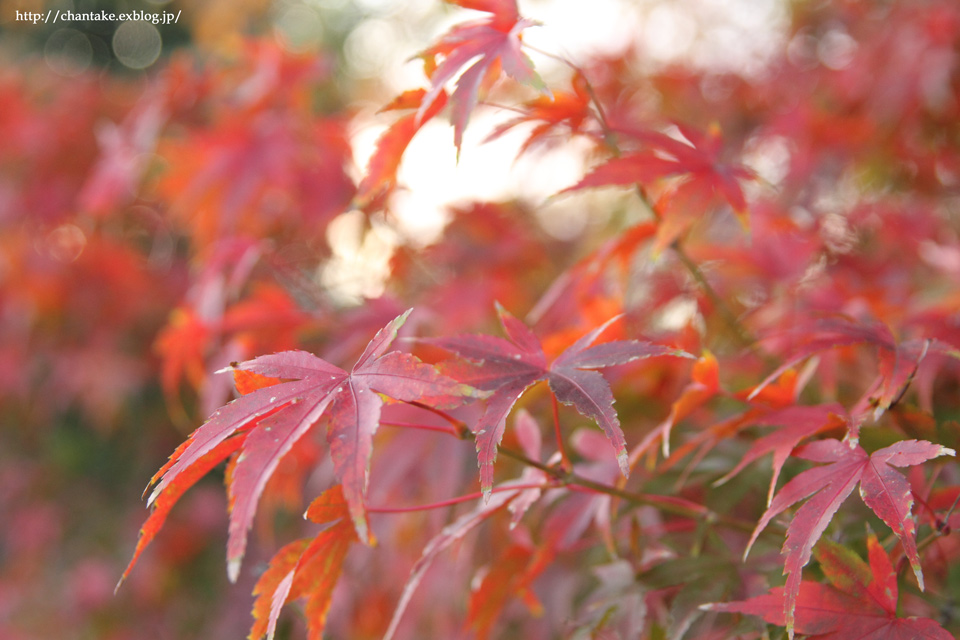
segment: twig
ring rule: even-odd
[[[481,498],[484,494],[481,492],[476,492],[429,504],[404,507],[368,507],[367,511],[371,513],[404,513],[428,510],[450,506]],[[507,486],[495,487],[490,492],[495,493],[528,489],[549,489],[554,485],[548,484],[536,483],[534,484],[520,484]]]
[[[718,514],[699,504],[674,496],[637,493],[586,478],[574,472],[572,466],[565,468],[544,464],[508,447],[500,445],[497,450],[499,454],[531,467],[541,470],[554,480],[556,486],[566,486],[572,490],[585,490],[612,496],[634,505],[650,506],[673,515],[695,519],[703,519],[708,523],[713,522],[746,532],[752,532],[755,527],[755,523]],[[440,431],[467,440],[474,440],[474,435],[464,422],[453,417],[443,411],[414,401],[412,404],[436,414],[451,424],[457,430],[436,429]],[[773,534],[782,533],[777,526],[769,526],[765,531]],[[462,501],[474,498],[464,497],[451,499]],[[483,494],[469,494],[478,496]]]
[[[558,449],[561,455],[561,466],[563,470],[567,472],[572,471],[572,465],[567,453],[562,436],[560,428],[559,417],[558,401],[555,394],[551,391],[552,409],[555,435]]]

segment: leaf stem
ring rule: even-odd
[[[479,491],[437,502],[432,502],[428,504],[415,505],[411,507],[367,507],[368,513],[409,513],[415,511],[427,511],[431,509],[440,509],[464,502],[469,502],[483,497],[483,493]],[[505,491],[519,491],[525,489],[549,489],[554,485],[539,483],[534,483],[530,484],[516,484],[504,487],[494,487],[490,493],[501,493]]]
[[[604,141],[616,158],[621,155],[621,150],[617,141],[615,132],[610,125],[601,102],[593,87],[582,70],[575,66],[577,73],[583,78],[586,91],[596,110],[598,120],[604,135]]]
[[[499,446],[499,453],[527,465],[541,470],[550,475],[560,483],[575,491],[587,491],[604,494],[619,498],[631,504],[637,505],[650,506],[673,515],[695,519],[705,519],[709,522],[715,522],[747,532],[752,532],[755,527],[755,523],[720,515],[697,503],[673,496],[637,493],[592,480],[575,473],[543,464],[507,447]]]
[[[474,436],[464,421],[458,419],[439,409],[417,401],[409,402],[410,404],[433,413],[446,421],[452,426],[454,430],[452,434],[461,439],[472,439]]]
[[[417,423],[381,421],[379,426],[413,429],[445,433],[458,437],[459,437],[459,434],[449,426],[442,426],[421,424]]]
[[[670,244],[670,248],[688,271],[727,325],[731,330],[738,343],[743,347],[755,350],[757,346],[757,340],[745,328],[720,295],[715,290],[697,263],[691,259],[682,246],[678,239]],[[662,222],[662,217],[656,209],[643,188],[638,183],[635,190],[643,204],[658,222]]]
[[[565,473],[572,471],[573,467],[566,450],[560,428],[558,401],[555,394],[551,391],[552,409],[555,435],[558,449],[561,455],[561,467]]]
[[[404,507],[367,507],[367,511],[371,513],[403,513],[430,510],[454,505],[482,498],[484,494],[481,492],[476,492],[429,504]],[[496,493],[508,491],[515,491],[527,489],[548,489],[555,485],[550,484],[536,483],[521,484],[506,486],[494,487],[491,492]]]
[[[949,522],[951,516],[960,501],[960,493],[948,509],[943,517],[935,517],[936,522],[932,532],[916,544],[918,553],[922,551],[936,540],[951,534],[951,529]]]
[[[583,79],[586,91],[597,113],[597,121],[603,133],[604,142],[617,158],[622,154],[616,139],[616,134],[610,125],[603,107],[593,86],[588,79],[582,68],[571,61],[563,57],[524,43],[524,46],[530,50],[557,61],[569,67]]]
[[[501,445],[498,448],[498,453],[528,466],[536,468],[565,483],[569,474],[560,470],[553,466],[550,466],[528,457],[521,453]]]
[[[942,526],[938,525],[938,530],[949,530],[949,520],[953,512],[957,506],[960,501],[960,495],[959,493],[953,502],[942,519],[941,518]]]
[[[702,519],[751,533],[755,527],[755,523],[715,513],[702,505],[674,496],[637,493],[592,480],[575,473],[572,469],[572,464],[567,468],[547,465],[528,457],[522,453],[501,445],[498,449],[499,454],[531,467],[542,470],[556,482],[548,486],[566,486],[572,490],[606,494],[636,505],[650,506],[673,515],[695,519]],[[465,440],[474,440],[474,435],[464,422],[453,417],[441,410],[418,402],[412,404],[436,414],[451,424],[453,431],[435,428],[430,429],[444,432]],[[443,503],[438,503],[434,506],[407,508],[398,508],[397,512],[418,510],[426,508],[437,508],[472,499],[483,494],[475,493]],[[389,426],[406,426],[414,428],[426,426],[401,423],[380,423]],[[494,487],[494,492],[517,488],[513,487]],[[776,527],[768,526],[764,532],[777,533]],[[385,508],[367,509],[373,512],[390,512]]]

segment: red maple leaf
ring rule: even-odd
[[[596,168],[575,185],[566,189],[562,193],[592,187],[640,184],[644,186],[666,178],[676,178],[672,188],[667,190],[656,207],[662,218],[655,249],[659,251],[675,240],[718,196],[728,203],[745,227],[747,223],[746,200],[739,182],[754,179],[755,173],[742,165],[725,162],[722,158],[723,142],[718,129],[712,129],[706,134],[686,126],[677,125],[686,141],[680,141],[661,133],[649,131],[633,133],[649,148],[609,160]]]
[[[787,536],[781,552],[785,559],[784,573],[788,575],[784,591],[784,613],[787,627],[791,634],[794,624],[794,613],[800,586],[802,567],[808,563],[814,546],[841,505],[859,483],[862,500],[899,538],[922,590],[923,578],[915,541],[915,525],[911,514],[913,497],[907,480],[892,468],[917,465],[942,455],[956,455],[953,450],[926,441],[904,440],[868,455],[854,440],[841,441],[830,439],[815,442],[801,448],[794,457],[829,464],[804,471],[786,484],[774,498],[755,529],[745,552],[745,558],[760,533],[775,516],[801,500],[810,498],[796,513],[787,530]]]
[[[839,314],[802,323],[792,330],[769,336],[774,340],[787,340],[789,353],[782,364],[763,380],[754,390],[748,398],[754,397],[771,381],[788,369],[814,354],[829,349],[860,344],[868,344],[878,347],[878,368],[882,384],[876,399],[875,419],[898,401],[912,380],[920,363],[928,353],[940,353],[960,358],[958,350],[938,340],[920,339],[908,340],[898,343],[888,327],[881,322],[871,321],[862,322]]]
[[[846,425],[845,412],[839,404],[833,404],[810,406],[795,406],[768,413],[759,418],[749,420],[740,426],[755,425],[761,426],[780,425],[779,429],[757,439],[735,467],[722,478],[715,482],[713,486],[719,486],[736,475],[752,462],[769,453],[773,452],[773,473],[768,493],[767,505],[771,504],[780,472],[791,453],[801,441],[818,433]]]
[[[376,143],[376,149],[369,161],[366,173],[358,188],[354,203],[359,208],[364,208],[381,194],[392,188],[396,181],[398,171],[403,154],[413,138],[427,120],[432,118],[446,105],[447,99],[446,93],[441,91],[434,98],[431,105],[422,113],[411,113],[400,118],[383,133]],[[427,90],[418,89],[404,92],[380,111],[420,108]]]
[[[489,142],[500,137],[510,130],[523,123],[539,121],[518,151],[518,156],[530,149],[534,144],[545,142],[552,133],[564,125],[572,135],[580,133],[585,120],[591,116],[589,94],[584,76],[579,72],[574,75],[571,83],[573,88],[572,92],[554,90],[553,95],[541,95],[521,106],[523,114],[500,124],[484,141]],[[563,131],[557,140],[566,140],[567,133]]]
[[[304,516],[315,523],[331,525],[315,537],[300,540],[287,544],[275,554],[268,568],[259,579],[254,590],[256,598],[252,613],[255,619],[248,640],[260,640],[264,634],[272,640],[281,608],[284,604],[299,598],[305,598],[309,640],[321,640],[334,588],[342,572],[344,559],[352,543],[357,541],[356,532],[349,520],[348,506],[338,484],[316,498]]]
[[[199,458],[190,469],[180,475],[154,503],[152,512],[141,528],[137,545],[133,555],[118,583],[116,589],[121,586],[145,549],[159,532],[173,507],[184,493],[212,469],[239,449],[246,435],[242,435],[222,441]],[[185,442],[171,457],[171,461],[180,455],[187,446]],[[170,467],[168,462],[154,477],[153,482]]]
[[[820,542],[813,551],[830,585],[807,581],[801,582],[796,600],[794,625],[789,634],[797,632],[824,640],[847,640],[855,638],[869,638],[875,640],[949,640],[953,636],[932,619],[912,617],[897,617],[898,588],[896,574],[888,555],[872,532],[867,539],[869,566],[850,549],[826,540]],[[766,594],[738,602],[704,605],[705,610],[745,613],[763,618],[768,623],[783,626],[788,622],[784,612],[787,595],[784,588],[777,587]]]
[[[640,341],[615,341],[591,346],[616,317],[579,339],[548,365],[540,340],[522,323],[498,305],[499,319],[509,340],[485,335],[466,335],[425,340],[430,343],[457,354],[468,362],[445,363],[442,370],[452,377],[483,391],[491,392],[486,408],[475,428],[482,491],[488,495],[493,483],[493,464],[504,432],[506,419],[515,403],[528,388],[538,381],[547,380],[557,399],[565,404],[574,406],[582,415],[595,421],[613,445],[623,475],[628,475],[626,443],[616,412],[613,408],[614,398],[607,382],[595,369],[627,363],[637,359],[665,355],[691,357],[684,352],[673,348]]]
[[[403,401],[422,401],[439,406],[453,406],[475,392],[471,388],[449,379],[411,355],[398,352],[386,352],[409,313],[410,309],[377,333],[351,371],[347,372],[305,351],[288,351],[260,357],[234,365],[234,369],[282,379],[286,382],[253,391],[215,412],[175,454],[150,498],[151,503],[172,486],[179,476],[237,431],[250,431],[232,474],[230,485],[231,507],[227,558],[229,576],[235,581],[246,546],[247,531],[252,523],[259,497],[280,460],[307,431],[325,414],[328,422],[327,440],[336,473],[343,484],[343,492],[359,539],[369,544],[370,537],[364,501],[373,436],[378,427],[382,400],[379,394]]]
[[[492,14],[489,18],[458,25],[442,36],[436,44],[419,55],[429,61],[439,55],[444,59],[430,74],[431,88],[424,97],[417,113],[417,122],[421,121],[443,90],[444,85],[455,76],[460,69],[473,62],[459,77],[451,97],[452,113],[455,135],[455,144],[459,152],[463,133],[470,115],[478,102],[481,85],[497,78],[501,69],[509,76],[549,94],[542,80],[533,68],[532,62],[521,50],[520,31],[537,23],[519,16],[515,0],[453,0],[455,4]]]

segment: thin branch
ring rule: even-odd
[[[566,450],[560,428],[558,402],[555,394],[551,391],[552,409],[555,435],[558,449],[561,455],[561,466],[563,470],[567,472],[572,471],[573,467]]]
[[[917,553],[922,551],[936,540],[948,535],[952,532],[949,521],[954,511],[960,502],[960,493],[958,495],[942,518],[936,517],[936,525],[931,532],[923,539],[917,543]]]
[[[453,435],[461,439],[472,439],[474,436],[464,421],[458,419],[451,416],[447,413],[441,410],[417,401],[408,403],[435,414],[449,423],[454,429]]]
[[[473,493],[429,504],[404,507],[368,507],[367,511],[371,513],[404,513],[428,510],[450,506],[482,498],[484,494],[480,492]],[[493,493],[531,489],[538,489],[545,490],[555,486],[551,484],[535,483],[530,484],[520,484],[507,486],[495,487],[490,491]]]
[[[439,432],[459,437],[458,433],[448,426],[426,425],[426,424],[402,422],[381,421],[379,426],[387,427],[391,427]]]
[[[499,454],[528,466],[541,470],[556,481],[552,486],[565,486],[572,490],[585,490],[617,497],[633,505],[650,506],[673,515],[695,519],[702,519],[751,533],[755,527],[755,523],[718,514],[699,504],[674,496],[636,493],[584,477],[568,469],[547,465],[528,457],[522,453],[501,445],[497,447]],[[410,403],[432,412],[446,420],[459,431],[445,431],[462,439],[472,440],[474,435],[463,422],[438,409],[417,403]],[[765,533],[784,533],[772,524],[765,529]],[[474,497],[452,498],[455,502],[473,499]],[[493,491],[504,490],[512,487],[493,488]],[[475,497],[483,494],[468,494]]]
[[[754,349],[757,341],[742,325],[723,299],[716,292],[699,267],[686,253],[677,240],[671,246],[685,268],[689,271],[731,330],[741,346]],[[565,63],[577,72],[583,78],[586,91],[597,113],[597,119],[603,131],[605,142],[615,157],[619,157],[622,152],[617,141],[615,133],[610,124],[598,95],[584,72],[576,65],[560,57],[529,46],[531,50]],[[637,184],[637,192],[646,207],[659,222],[661,218],[641,187]]]
[[[726,516],[722,516],[697,503],[673,496],[637,493],[589,479],[573,472],[566,472],[561,469],[543,464],[507,447],[500,446],[498,450],[500,454],[543,471],[571,490],[578,491],[586,490],[595,493],[600,493],[619,498],[631,504],[643,506],[650,506],[673,515],[695,519],[702,519],[751,533],[755,527],[755,523]],[[777,527],[768,527],[766,531],[777,533]]]
[[[699,266],[688,255],[678,240],[670,244],[671,250],[675,253],[680,261],[689,272],[730,329],[740,345],[746,348],[757,349],[757,340],[745,328],[723,299],[712,286]],[[662,222],[662,217],[639,184],[634,189],[644,205],[658,222]]]
[[[519,115],[527,115],[527,112],[523,109],[519,107],[513,106],[487,100],[482,100],[477,103],[480,105],[511,112],[516,113]]]
[[[960,494],[958,494],[945,515],[941,520],[942,524],[938,524],[938,530],[949,532],[949,520],[957,506],[960,501]]]
[[[584,81],[584,85],[597,113],[598,119],[604,134],[604,141],[611,150],[615,157],[621,156],[621,150],[617,141],[616,134],[610,125],[605,112],[597,94],[592,84],[587,78],[585,73],[580,69],[575,67]]]
[[[561,481],[565,481],[569,475],[555,467],[544,464],[536,460],[529,458],[521,453],[500,445],[498,448],[498,453],[530,467],[536,468]]]
[[[671,248],[677,255],[683,265],[691,274],[718,312],[723,320],[731,329],[735,338],[742,347],[757,350],[757,341],[745,328],[723,299],[719,295],[709,282],[699,267],[684,250],[678,240],[671,244]],[[597,119],[603,131],[605,142],[615,157],[619,157],[622,152],[617,142],[615,133],[608,120],[602,104],[593,86],[580,67],[562,57],[525,44],[525,46],[531,50],[567,65],[582,77],[588,95],[597,113]],[[661,218],[638,183],[636,190],[643,203],[659,222]]]
[[[603,107],[593,86],[582,69],[577,65],[571,61],[563,57],[540,49],[524,43],[524,46],[530,50],[555,60],[569,67],[583,79],[585,88],[590,99],[597,113],[597,120],[600,125],[603,132],[604,141],[614,155],[618,157],[622,154],[616,139],[616,134],[610,125]]]

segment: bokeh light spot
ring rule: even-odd
[[[153,64],[159,57],[162,47],[162,40],[158,29],[150,23],[141,21],[127,21],[120,25],[114,34],[112,44],[114,52],[118,60],[125,66],[132,69],[144,69]]]
[[[281,45],[289,51],[297,53],[317,49],[323,40],[324,34],[323,24],[316,10],[305,6],[293,6],[284,11],[275,21],[275,30],[276,36]]]
[[[56,30],[47,40],[44,47],[44,59],[49,68],[59,75],[69,77],[77,76],[87,70],[91,63],[93,55],[93,48],[90,41],[86,35],[77,30],[69,28]]]

